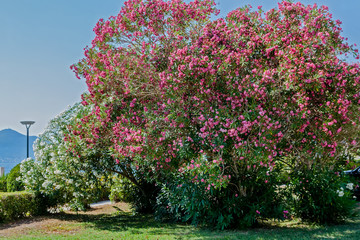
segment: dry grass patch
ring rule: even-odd
[[[4,224],[0,224],[0,237],[10,237],[14,238],[22,236],[31,235],[72,235],[80,232],[86,228],[82,223],[93,217],[96,217],[102,215],[110,215],[120,211],[123,212],[129,212],[130,208],[128,204],[124,203],[114,203],[116,204],[111,204],[99,206],[94,207],[85,212],[78,212],[66,211],[62,213],[54,214],[47,216],[39,217],[35,217],[28,219],[22,219],[12,223]]]

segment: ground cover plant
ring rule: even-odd
[[[341,34],[341,22],[333,19],[327,7],[282,1],[277,8],[264,13],[260,7],[253,11],[249,5],[232,11],[224,18],[217,18],[218,11],[212,0],[195,0],[187,3],[181,0],[128,0],[117,15],[98,22],[94,29],[96,35],[91,46],[86,48],[83,59],[71,67],[79,78],[84,77],[89,91],[82,96],[83,107],[89,109],[73,117],[64,131],[63,151],[79,166],[88,166],[78,173],[92,173],[92,169],[105,173],[112,173],[125,179],[137,189],[136,205],[140,211],[155,210],[157,218],[165,220],[178,220],[198,225],[208,225],[220,229],[252,226],[265,219],[283,220],[292,216],[298,216],[304,221],[319,223],[338,223],[354,216],[355,202],[350,195],[355,184],[340,173],[359,148],[360,67],[358,63],[348,63],[345,58],[349,55],[359,58],[357,48],[349,46]]]

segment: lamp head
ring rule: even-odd
[[[35,121],[21,121],[20,123],[26,126],[26,128],[30,128],[31,125],[35,123]]]

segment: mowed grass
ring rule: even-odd
[[[359,239],[360,233],[360,218],[341,225],[331,226],[320,226],[303,224],[296,220],[281,222],[267,222],[256,228],[244,230],[238,230],[216,231],[204,228],[198,228],[190,225],[171,223],[163,223],[155,221],[152,215],[133,216],[130,212],[122,210],[116,206],[110,206],[107,208],[113,208],[113,212],[108,210],[101,213],[88,212],[79,214],[67,212],[68,213],[55,214],[45,217],[33,220],[28,227],[22,227],[10,234],[1,235],[1,231],[5,231],[11,227],[0,227],[0,236],[4,236],[3,239],[137,239],[243,239]]]

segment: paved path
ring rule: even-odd
[[[95,207],[105,205],[111,204],[113,203],[109,200],[105,200],[107,201],[102,201],[95,203],[90,204],[90,207]]]

